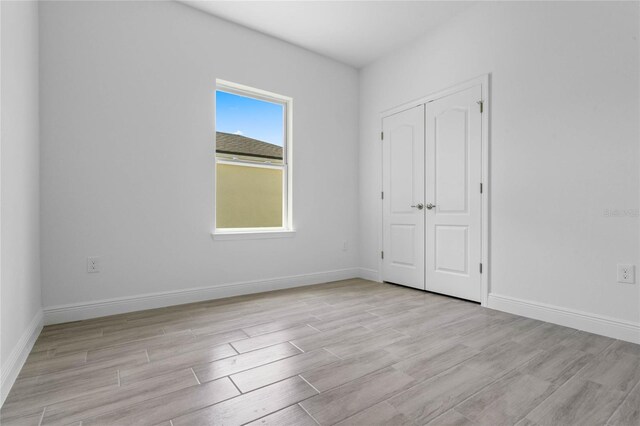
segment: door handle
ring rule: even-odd
[[[418,210],[422,210],[424,207],[425,206],[421,203],[419,203],[415,205],[411,205],[412,208],[417,208]]]
[[[434,208],[435,207],[437,206],[430,203],[429,202],[426,206],[426,208],[430,210]]]

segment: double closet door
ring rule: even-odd
[[[383,231],[382,276],[384,281],[476,301],[481,300],[482,211],[482,86],[477,85],[383,118]]]

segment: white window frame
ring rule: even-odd
[[[217,130],[214,123],[214,176],[216,177],[217,164],[228,164],[253,167],[279,169],[283,171],[283,211],[282,227],[232,228],[217,228],[216,223],[217,197],[216,188],[217,182],[214,186],[214,199],[213,238],[221,240],[240,239],[284,238],[295,236],[295,231],[293,225],[292,156],[292,116],[293,98],[239,84],[223,80],[217,79],[215,93],[222,91],[282,105],[284,109],[283,114],[283,131],[284,135],[283,158],[283,165],[219,158],[216,151],[216,142]]]

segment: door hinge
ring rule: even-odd
[[[480,193],[483,193],[483,185],[484,184],[480,183]]]
[[[384,251],[381,251],[381,259],[384,259]]]
[[[480,101],[477,101],[478,106],[479,104],[480,109],[480,113],[483,113],[483,104],[484,104],[483,100],[478,100]]]
[[[482,275],[483,270],[483,266],[481,262],[479,265],[479,271]]]
[[[381,140],[385,139],[384,138],[384,132],[381,132]]]
[[[384,192],[381,192],[381,199],[384,199]]]

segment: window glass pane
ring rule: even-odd
[[[284,170],[285,139],[284,130],[285,108],[283,104],[267,101],[218,90],[216,94],[216,157],[226,162],[217,164],[216,179],[216,228],[241,228],[284,227],[283,218],[283,180],[286,176]]]
[[[284,105],[238,95],[218,90],[216,94],[216,129],[218,133],[217,146],[217,153],[224,154],[253,155],[259,159],[277,159],[282,160],[283,156],[284,134]]]
[[[216,227],[221,228],[270,227],[283,227],[282,221],[283,171],[279,169],[226,164],[218,164],[217,165],[216,178],[217,185],[216,200]]]

